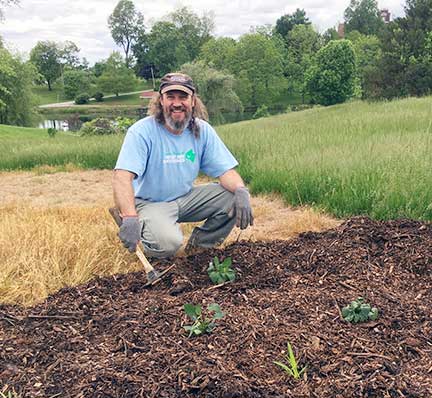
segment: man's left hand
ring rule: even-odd
[[[236,226],[243,230],[247,228],[249,225],[253,226],[253,217],[252,210],[250,202],[250,196],[247,187],[238,187],[234,192],[234,206],[230,213],[231,215],[235,209],[236,219]]]

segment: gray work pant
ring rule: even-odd
[[[194,228],[189,240],[189,244],[198,247],[210,248],[221,244],[231,231],[236,222],[235,215],[229,218],[228,213],[233,206],[235,196],[217,183],[195,186],[189,193],[171,202],[151,202],[136,198],[135,202],[142,228],[142,242],[147,256],[161,258],[174,256],[183,243],[183,234],[178,223],[187,222],[197,222],[206,220],[202,225]]]

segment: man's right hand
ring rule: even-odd
[[[138,216],[124,216],[122,222],[118,235],[124,246],[132,253],[136,251],[137,245],[141,238],[141,228]]]

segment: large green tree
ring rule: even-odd
[[[286,88],[286,80],[283,74],[283,56],[280,52],[278,47],[272,39],[260,34],[246,34],[241,36],[237,45],[233,63],[232,70],[238,81],[240,86],[236,90],[240,97],[244,105],[252,105],[257,106],[265,104],[268,105],[280,92]]]
[[[70,41],[59,43],[52,41],[39,41],[31,51],[30,56],[30,60],[36,67],[38,71],[48,85],[49,90],[52,90],[52,84],[62,75],[65,70],[79,68],[82,66],[78,55],[79,49],[76,44]]]
[[[309,94],[316,103],[323,105],[331,105],[344,102],[354,95],[356,87],[356,62],[354,49],[351,42],[347,40],[341,40],[337,41],[332,41],[318,51],[315,62],[309,69],[306,76],[306,86]]]
[[[398,18],[389,24],[387,28],[383,33],[381,38],[382,48],[382,60],[379,69],[381,73],[380,85],[381,89],[381,96],[388,98],[410,95],[426,95],[432,93],[432,66],[431,53],[432,47],[431,43],[432,21],[432,0],[408,0],[405,9],[406,17]]]
[[[82,70],[76,69],[74,70],[66,70],[64,73],[64,92],[66,97],[70,99],[74,99],[77,95],[85,93],[90,94],[90,81],[89,72]]]
[[[149,34],[141,33],[133,47],[133,51],[136,62],[136,71],[138,75],[148,78],[151,76],[150,69],[157,77],[177,69],[184,63],[193,61],[198,55],[202,46],[211,38],[211,33],[214,29],[213,14],[209,13],[200,17],[187,7],[180,7],[153,25]]]
[[[52,85],[56,79],[58,79],[61,75],[62,70],[62,66],[60,58],[59,49],[57,43],[53,41],[39,41],[34,48],[30,51],[30,60],[36,67],[39,73],[43,76],[45,81],[48,85],[48,88],[51,92],[52,88]]]
[[[187,51],[189,60],[194,60],[198,56],[200,49],[205,42],[209,40],[214,29],[214,17],[212,13],[208,13],[200,17],[189,8],[187,6],[178,8],[168,15],[168,21],[173,23],[176,28],[181,40]]]
[[[223,112],[243,112],[242,103],[234,90],[235,80],[233,76],[227,73],[219,71],[210,67],[203,61],[198,61],[193,63],[189,63],[182,66],[181,71],[191,76],[198,89],[198,93],[206,106],[209,114],[210,120],[214,123],[221,123],[224,121]]]
[[[377,34],[384,28],[384,22],[380,14],[380,9],[379,11],[377,0],[351,0],[349,6],[344,10],[345,30],[345,34],[354,31],[358,31],[366,35]]]
[[[74,42],[70,41],[67,41],[62,44],[58,44],[58,51],[59,61],[62,65],[64,67],[73,69],[81,66],[81,63],[78,54],[80,50]]]
[[[288,33],[297,25],[307,25],[312,24],[306,16],[306,13],[304,9],[296,9],[295,13],[290,14],[286,14],[282,16],[276,21],[275,32],[280,35],[285,39]]]
[[[233,71],[233,65],[234,57],[236,49],[236,42],[234,39],[226,37],[222,37],[218,38],[212,38],[205,43],[202,47],[200,52],[199,59],[218,70],[224,70]]]
[[[304,81],[305,73],[312,64],[314,58],[321,45],[321,40],[320,36],[311,25],[296,25],[287,35],[288,48],[287,51],[287,59],[285,71],[290,87],[296,91],[301,93],[304,101]]]
[[[129,67],[131,63],[131,58],[130,54],[133,45],[142,34],[145,28],[144,25],[144,19],[143,14],[136,10],[134,3],[130,0],[120,0],[116,6],[112,14],[109,16],[108,23],[114,42],[124,49],[126,66]]]
[[[117,97],[120,92],[126,92],[131,91],[136,87],[137,81],[134,72],[126,66],[126,64],[119,52],[113,52],[107,60],[105,69],[101,76],[97,80],[98,89],[103,93],[114,93]]]
[[[378,89],[380,72],[379,67],[382,55],[381,43],[378,37],[374,35],[364,35],[354,30],[345,37],[352,42],[356,56],[357,68],[357,72],[359,77],[362,90],[362,94],[363,98],[374,98],[380,95]]]
[[[157,75],[161,76],[165,74],[179,69],[182,64],[190,61],[186,46],[178,32],[177,28],[172,22],[160,21],[153,25],[151,32],[147,35],[145,40],[138,43],[134,48],[134,53],[137,60],[137,68],[139,76],[144,76],[143,72],[147,65],[153,65],[154,70]]]
[[[0,123],[5,124],[27,126],[31,126],[35,115],[34,111],[35,99],[31,90],[33,82],[37,76],[37,71],[33,64],[27,62],[23,62],[19,56],[13,55],[6,49],[0,47]]]

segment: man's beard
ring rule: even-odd
[[[183,109],[182,109],[185,113],[185,117],[182,121],[180,120],[174,120],[171,116],[171,111],[173,111],[173,107],[171,109],[167,111],[163,110],[165,122],[168,126],[171,129],[177,131],[183,131],[188,125],[192,117],[192,112],[188,112],[187,110]]]

